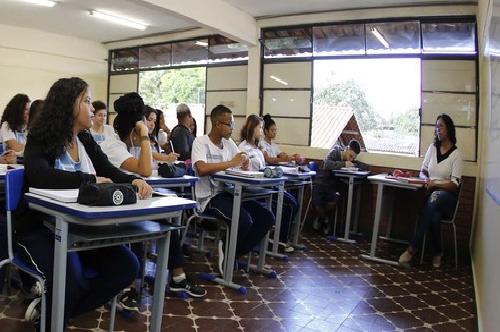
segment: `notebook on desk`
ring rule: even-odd
[[[79,189],[48,189],[34,188],[30,187],[28,192],[35,194],[56,200],[61,202],[70,203],[76,203],[77,201]]]
[[[250,178],[262,178],[264,177],[264,173],[259,171],[248,171],[232,169],[233,170],[229,169],[225,171],[225,174],[230,175],[243,177]]]

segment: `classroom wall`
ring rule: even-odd
[[[33,100],[45,97],[49,88],[57,79],[65,77],[79,76],[88,82],[92,89],[94,99],[105,99],[107,86],[107,50],[99,43],[66,36],[42,32],[37,30],[4,25],[0,25],[0,115],[9,101],[16,93],[25,93]]]
[[[480,60],[480,88],[482,92],[480,98],[482,134],[480,138],[480,175],[478,180],[477,215],[471,252],[474,275],[474,280],[476,295],[479,331],[497,331],[500,324],[500,317],[497,312],[500,305],[500,298],[498,288],[498,280],[500,280],[500,261],[497,256],[500,251],[500,241],[498,241],[500,233],[500,208],[486,192],[485,187],[486,166],[491,152],[489,148],[490,106],[490,68],[488,60],[484,56],[484,48],[487,38],[487,29],[494,0],[479,0],[478,7],[478,26],[481,55]]]

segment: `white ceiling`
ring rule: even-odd
[[[21,0],[0,0],[0,24],[10,25],[36,29],[48,32],[73,36],[99,42],[115,41],[194,28],[200,26],[191,20],[174,16],[164,9],[151,5],[145,0],[56,0],[59,4],[52,8],[41,7],[25,3]],[[420,3],[427,4],[470,2],[463,0],[222,0],[254,17],[273,16],[310,12],[357,8],[397,6]],[[106,10],[146,23],[149,27],[144,31],[137,30],[117,25],[91,17],[88,13],[88,9]],[[209,8],[210,0],[198,0]]]

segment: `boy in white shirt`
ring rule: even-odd
[[[239,151],[231,136],[234,125],[232,110],[222,105],[217,105],[212,111],[210,117],[212,125],[210,133],[196,138],[193,144],[191,157],[194,171],[200,178],[196,185],[196,196],[201,210],[231,222],[233,203],[233,195],[223,191],[223,183],[212,180],[209,176],[229,168],[238,167],[248,170],[248,160],[245,153]],[[238,236],[236,248],[236,257],[244,255],[257,245],[274,224],[275,220],[274,214],[255,201],[246,201],[241,203],[238,227]],[[222,247],[219,243],[219,268],[222,274]]]

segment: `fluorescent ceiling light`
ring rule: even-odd
[[[47,0],[24,0],[24,2],[33,4],[46,7],[53,7],[57,4],[55,1]]]
[[[382,45],[387,49],[389,48],[389,44],[385,39],[383,35],[375,28],[372,28],[371,31],[372,34],[375,35],[375,36]]]
[[[113,23],[133,28],[140,30],[144,30],[148,27],[145,24],[136,22],[125,17],[115,15],[107,12],[93,10],[89,10],[89,14],[94,17],[106,20]]]
[[[205,47],[208,46],[208,42],[198,40],[198,41],[195,42],[195,44],[201,46]]]

